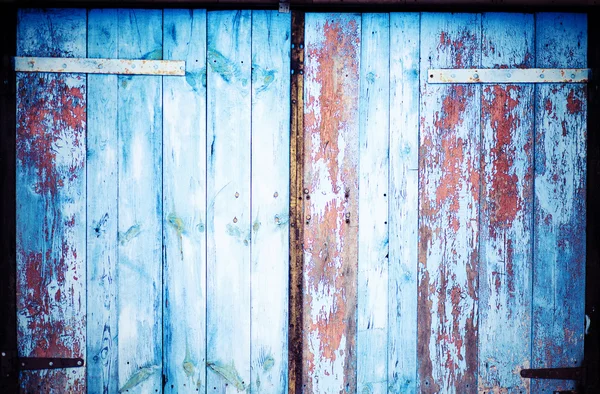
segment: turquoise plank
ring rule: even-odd
[[[27,357],[85,357],[86,269],[86,110],[86,75],[17,73],[16,177],[17,315],[18,330],[17,337],[19,355]],[[86,10],[61,9],[39,10],[19,10],[17,33],[17,56],[49,56],[86,57]],[[45,393],[61,393],[66,386],[74,393],[84,393],[86,389],[86,373],[85,368],[21,372],[21,392],[39,392],[42,386]]]
[[[162,78],[154,76],[119,76],[118,81],[118,273],[118,350],[119,390],[131,392],[153,392],[162,388],[162,192]],[[137,59],[162,59],[162,12],[158,10],[118,10],[118,58]]]
[[[247,389],[250,384],[250,359],[251,307],[250,292],[251,192],[251,18],[251,11],[208,11],[207,102],[207,171],[207,384],[208,390],[220,393],[236,393]]]
[[[424,393],[443,392],[466,393],[476,391],[478,360],[478,247],[480,132],[480,86],[454,85],[435,85],[427,83],[427,69],[432,68],[472,68],[480,65],[481,37],[481,16],[477,14],[446,14],[424,13],[421,20],[421,67],[420,76],[421,82],[419,182],[420,195],[419,210],[418,355],[419,391]]]
[[[577,366],[583,362],[585,303],[585,243],[586,144],[586,86],[574,84],[552,84],[536,86],[535,104],[536,116],[535,121],[534,228],[532,364],[533,368]],[[542,13],[536,15],[536,67],[575,68],[587,66],[587,18],[585,14],[564,14]],[[549,392],[574,388],[575,382],[536,380],[531,383],[531,392]]]
[[[527,392],[529,387],[527,380],[520,377],[520,370],[531,366],[531,303],[533,185],[533,133],[534,121],[533,102],[534,86],[530,84],[523,85],[483,85],[481,107],[482,125],[481,213],[480,217],[479,328],[479,392]],[[514,14],[490,13],[482,15],[482,68],[511,68],[534,67],[534,19],[532,14]]]
[[[88,75],[88,91],[87,202],[87,339],[88,393],[99,393],[116,392],[118,388],[118,376],[117,359],[118,351],[117,314],[117,204],[118,189],[117,100],[117,89],[118,77],[114,75]],[[116,10],[89,10],[88,15],[88,58],[118,58],[117,38],[118,30]]]
[[[390,78],[389,74],[390,50],[390,27],[389,14],[363,13],[362,18],[361,58],[360,65],[359,144],[359,186],[358,271],[357,304],[358,308],[356,349],[357,355],[357,392],[380,393],[387,393],[388,367],[387,363],[388,329],[388,196],[389,172]]]
[[[417,393],[417,277],[418,255],[418,157],[419,107],[419,55],[420,13],[391,13],[390,18],[390,83],[389,180],[389,232],[388,305],[388,385],[390,393]]]
[[[285,104],[290,102],[290,55],[291,15],[274,11],[252,11],[252,192],[251,297],[251,393],[286,393],[288,380],[288,293],[289,271],[289,166],[290,106]]]
[[[186,77],[163,77],[163,198],[164,272],[163,307],[164,352],[163,356],[165,380],[164,393],[187,393],[205,392],[206,374],[205,361],[206,347],[206,178],[206,10],[164,10],[164,60],[186,60]]]

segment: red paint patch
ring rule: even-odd
[[[567,112],[570,114],[576,114],[581,112],[583,107],[583,103],[582,102],[575,94],[575,90],[570,90],[569,94],[567,97]]]

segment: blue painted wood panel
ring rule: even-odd
[[[497,392],[502,390],[528,392],[529,381],[520,377],[520,370],[531,366],[531,304],[533,181],[533,131],[534,123],[533,109],[534,85],[482,85],[481,105],[482,149],[479,272],[479,392]],[[491,13],[482,15],[482,68],[513,68],[534,67],[534,16],[530,14],[503,14]]]
[[[534,211],[532,368],[578,366],[583,362],[585,289],[585,238],[586,148],[586,86],[571,84],[537,86],[535,97],[535,136]],[[585,14],[564,14],[542,13],[536,15],[536,67],[587,67],[587,20]],[[574,382],[539,380],[532,383],[531,392],[546,392],[574,388]]]
[[[85,327],[86,297],[86,102],[86,75],[58,74],[17,73],[16,178],[17,301],[18,351],[21,357],[85,357],[86,347]],[[52,9],[48,10],[23,10],[18,13],[17,56],[53,56],[80,57],[86,55],[86,10]],[[39,392],[42,386],[47,393],[61,393],[66,386],[74,393],[84,393],[86,389],[85,370],[80,369],[25,371],[21,373],[21,389],[25,392]]]
[[[87,393],[99,393],[114,392],[118,390],[118,368],[117,273],[118,141],[117,135],[118,125],[118,106],[117,89],[118,77],[114,75],[88,75],[87,168],[87,319]],[[88,14],[88,58],[118,58],[117,38],[118,30],[117,10],[90,10]]]

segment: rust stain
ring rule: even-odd
[[[583,104],[581,100],[575,94],[575,90],[570,90],[569,94],[567,97],[567,112],[570,114],[576,114],[582,111]]]
[[[307,72],[307,78],[320,83],[320,92],[309,92],[306,98],[305,125],[305,178],[311,194],[317,195],[323,192],[322,188],[331,188],[327,203],[319,208],[309,194],[305,197],[311,223],[305,227],[304,242],[306,257],[305,276],[304,323],[305,331],[304,338],[305,360],[304,374],[305,392],[317,392],[319,380],[335,374],[340,380],[339,388],[352,392],[356,389],[355,366],[356,307],[357,229],[348,225],[345,220],[346,214],[350,212],[357,216],[357,193],[345,192],[357,188],[356,152],[358,145],[358,84],[356,78],[359,72],[358,60],[359,30],[355,21],[326,21],[323,27],[324,45],[307,45],[307,51],[314,64],[314,72]],[[343,371],[323,369],[323,364],[343,366]],[[311,342],[318,338],[318,349],[311,348]],[[340,150],[340,143],[345,146],[343,156]],[[319,306],[317,300],[323,300],[327,304]],[[319,164],[327,169],[319,173]]]
[[[40,250],[29,250],[24,247],[28,242],[17,242],[18,263],[21,268],[18,278],[17,300],[20,319],[26,320],[26,325],[19,324],[19,347],[24,355],[36,357],[83,357],[85,352],[85,318],[81,309],[82,294],[74,287],[82,275],[83,264],[71,239],[76,231],[76,216],[66,215],[61,209],[62,199],[70,194],[83,173],[85,158],[85,124],[86,118],[85,85],[81,77],[24,74],[19,77],[17,97],[17,158],[22,176],[29,183],[21,186],[40,196],[40,202],[46,213],[35,222],[21,224],[40,226],[43,245]],[[70,387],[73,392],[85,392],[85,379],[68,375],[64,370],[43,372],[23,372],[22,388],[34,388],[51,384],[57,387]]]

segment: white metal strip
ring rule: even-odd
[[[185,61],[163,60],[139,60],[117,59],[70,58],[28,57],[15,57],[15,71],[24,72],[78,73],[101,74],[145,75],[160,75],[181,76],[185,75]]]
[[[523,83],[584,83],[588,82],[590,69],[551,69],[530,68],[526,69],[428,69],[428,82],[433,84],[452,83],[496,83],[500,84]]]

